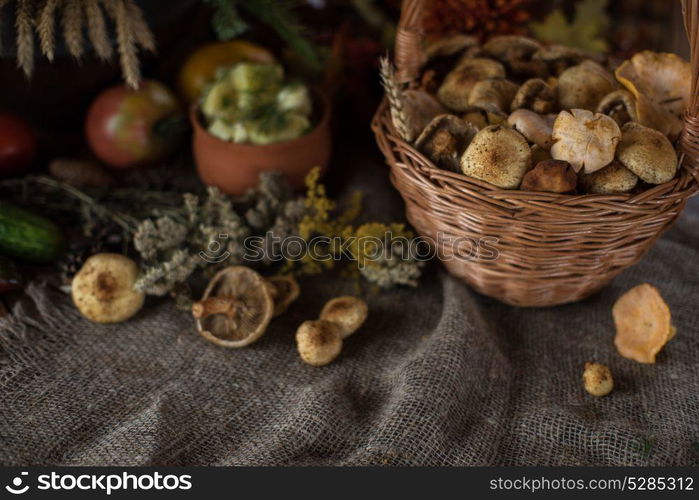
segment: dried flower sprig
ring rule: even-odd
[[[137,87],[141,78],[140,65],[138,57],[139,50],[155,52],[155,40],[152,33],[144,19],[142,12],[134,0],[0,0],[0,7],[14,1],[17,54],[17,63],[28,78],[32,75],[34,67],[34,41],[35,31],[38,36],[41,52],[52,62],[55,56],[56,40],[56,25],[59,19],[64,40],[69,53],[78,60],[85,54],[85,41],[83,33],[86,26],[88,38],[98,57],[104,60],[110,59],[114,52],[105,20],[105,14],[114,23],[120,63],[125,80],[132,87]]]
[[[381,80],[389,105],[393,124],[403,140],[409,141],[410,137],[407,118],[405,112],[405,101],[402,87],[397,81],[395,74],[395,68],[387,56],[380,59],[380,72]]]

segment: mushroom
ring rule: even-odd
[[[619,162],[615,160],[605,167],[590,174],[581,175],[579,179],[580,184],[586,192],[597,194],[609,194],[630,192],[638,184],[638,177],[632,172]]]
[[[439,167],[449,171],[460,172],[459,160],[462,154],[475,135],[479,131],[476,127],[453,115],[438,115],[423,131],[415,143],[415,147]]]
[[[497,125],[505,122],[507,118],[507,114],[501,112],[489,111],[473,107],[469,107],[462,115],[462,118],[466,121],[474,125],[477,129],[481,129],[491,125]]]
[[[516,131],[501,125],[494,125],[485,128],[478,132],[466,150],[461,159],[461,167],[464,174],[489,183],[501,188],[514,189],[519,186],[526,171],[530,168],[531,160],[531,151],[524,137]]]
[[[536,191],[558,193],[567,193],[575,190],[577,182],[577,174],[568,162],[556,160],[547,160],[539,163],[531,170],[525,174],[521,184],[520,189],[526,191]]]
[[[531,147],[532,163],[534,165],[536,165],[542,161],[550,160],[551,158],[549,150],[541,147],[535,144]]]
[[[555,75],[559,75],[568,68],[579,64],[586,60],[595,58],[595,55],[569,46],[559,45],[550,45],[540,48],[532,57],[531,59],[543,61],[548,67],[551,73]]]
[[[583,383],[586,391],[593,396],[600,397],[607,395],[612,391],[614,385],[613,382],[613,378],[610,369],[605,365],[598,363],[594,363],[586,362],[583,374]]]
[[[359,298],[351,296],[343,296],[332,299],[325,304],[320,315],[321,320],[329,321],[338,325],[341,331],[341,335],[343,339],[355,332],[365,321],[368,313],[368,307],[365,301]]]
[[[667,342],[674,336],[676,332],[671,323],[671,311],[656,288],[649,284],[644,283],[629,290],[617,300],[612,309],[616,332],[614,343],[619,353],[625,357],[643,363],[655,363],[656,356]]]
[[[134,261],[123,255],[111,253],[100,253],[89,257],[72,280],[71,290],[73,302],[83,316],[94,322],[101,323],[115,323],[124,321],[132,317],[142,308],[145,298],[145,293],[134,288],[138,275],[138,266]]]
[[[503,79],[491,79],[478,82],[474,85],[469,95],[468,102],[468,106],[488,111],[498,113],[505,113],[509,111],[510,105],[518,89],[518,85],[510,81]]]
[[[413,141],[435,116],[448,112],[435,97],[424,91],[413,89],[408,89],[403,92],[404,98],[404,108],[407,125],[408,140]]]
[[[636,110],[636,103],[632,94],[626,90],[620,89],[607,94],[599,103],[596,110],[599,113],[605,114],[613,118],[620,127],[630,121],[638,121],[638,116]]]
[[[329,321],[319,320],[302,322],[296,333],[297,350],[305,363],[315,366],[321,366],[326,365],[333,361],[340,353],[342,349],[342,332],[341,327],[337,324]]]
[[[537,113],[550,113],[554,109],[556,101],[556,95],[552,88],[543,80],[539,78],[534,78],[526,81],[518,90],[511,103],[512,112],[521,108],[529,109]]]
[[[482,80],[495,78],[500,79],[505,78],[505,69],[502,64],[491,59],[483,58],[463,59],[445,78],[437,93],[437,97],[441,103],[452,110],[462,112],[468,110],[468,99],[471,91],[476,83]]]
[[[611,163],[614,158],[616,147],[621,138],[621,132],[616,122],[608,116],[581,109],[574,109],[570,112],[564,111],[560,112],[554,123],[552,136],[554,143],[550,150],[553,159],[568,161],[578,173],[581,169],[588,174],[598,170]]]
[[[516,130],[522,134],[528,141],[537,145],[543,149],[549,150],[553,144],[552,135],[552,121],[549,119],[527,109],[518,109],[511,114],[508,119],[508,123]]]
[[[541,44],[530,38],[513,35],[500,35],[493,37],[483,45],[482,49],[485,54],[504,63],[509,69],[512,74],[519,76],[526,76],[545,77],[548,73],[547,65],[543,61],[534,59],[531,57],[541,49]]]
[[[590,60],[585,60],[580,64],[567,69],[559,77],[557,88],[558,102],[561,109],[580,109],[595,110],[603,97],[616,89],[616,83],[612,74],[600,65]]]
[[[454,34],[443,37],[436,40],[427,45],[425,49],[425,55],[428,61],[429,60],[439,57],[447,57],[455,55],[467,49],[478,45],[478,40],[474,37],[462,34]]]
[[[294,302],[298,297],[300,293],[300,289],[298,283],[292,275],[279,275],[268,278],[267,281],[271,286],[271,290],[270,290],[274,303],[273,317],[276,317],[284,313],[290,304]]]
[[[630,121],[622,129],[622,138],[616,152],[616,158],[627,168],[644,181],[653,184],[659,184],[670,181],[676,174],[678,167],[677,155],[672,145],[665,135],[658,131]]]
[[[230,266],[217,273],[211,280],[205,290],[202,299],[192,305],[192,314],[196,321],[198,330],[204,338],[218,345],[225,347],[237,348],[249,345],[261,337],[265,332],[274,311],[274,304],[271,291],[272,287],[265,279],[252,269],[242,266]]]

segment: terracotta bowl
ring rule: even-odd
[[[190,117],[193,129],[193,152],[199,175],[205,184],[218,187],[224,192],[234,195],[241,195],[248,189],[257,186],[260,173],[268,171],[280,171],[294,189],[301,188],[305,177],[310,170],[317,166],[325,171],[331,155],[331,140],[330,123],[331,107],[327,98],[319,93],[315,93],[316,103],[322,113],[314,129],[308,133],[296,139],[265,145],[238,144],[222,140],[209,133],[202,124],[202,117],[196,105],[191,108]]]

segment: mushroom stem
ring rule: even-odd
[[[201,319],[208,316],[216,314],[221,314],[231,319],[234,318],[238,310],[239,302],[234,296],[217,296],[215,297],[209,297],[194,303],[192,307],[192,314],[195,319]]]

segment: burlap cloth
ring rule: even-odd
[[[283,317],[274,320],[264,338],[246,349],[230,350],[209,344],[195,332],[192,320],[167,302],[154,300],[132,321],[117,325],[94,325],[80,318],[65,296],[35,284],[28,289],[28,298],[15,308],[13,317],[0,320],[0,454],[1,464],[134,465],[156,464],[179,465],[358,465],[377,464],[406,465],[699,465],[699,219],[687,213],[639,264],[625,272],[601,293],[579,304],[547,309],[515,309],[476,294],[432,264],[416,289],[403,288],[368,297],[371,313],[365,326],[346,341],[341,357],[332,365],[317,369],[303,364],[295,351],[293,336],[298,323],[316,316],[326,299],[354,291],[354,284],[324,276],[303,280],[301,297]],[[658,286],[671,307],[678,334],[658,357],[657,365],[643,365],[622,358],[614,351],[611,305],[622,292],[644,281]],[[401,214],[401,203],[386,182],[386,170],[376,158],[371,168],[344,171],[333,183],[367,190],[370,207],[383,218]],[[609,397],[593,398],[582,391],[582,365],[591,359],[610,365],[617,387]]]

